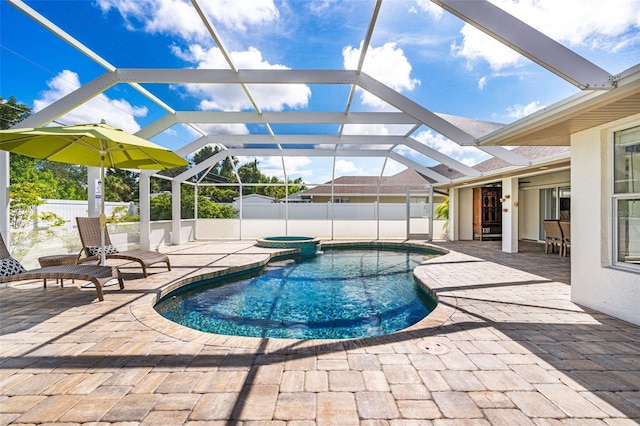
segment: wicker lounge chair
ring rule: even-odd
[[[545,253],[547,253],[550,245],[552,249],[552,253],[555,253],[557,247],[560,256],[564,255],[563,254],[563,237],[559,222],[556,220],[544,220],[543,223],[546,235],[545,240]]]
[[[106,259],[119,259],[138,262],[142,268],[144,277],[147,278],[147,267],[157,263],[166,263],[168,270],[171,270],[169,257],[162,253],[154,251],[118,251],[112,244],[107,230],[105,228],[105,247]],[[99,260],[101,241],[100,223],[98,217],[76,217],[76,219],[85,257],[79,260],[83,262],[95,260]]]
[[[90,265],[72,265],[50,266],[27,271],[17,260],[11,257],[7,247],[0,234],[0,283],[28,280],[45,279],[52,279],[61,280],[61,287],[64,279],[75,279],[92,282],[94,284],[99,300],[103,302],[103,294],[102,287],[110,281],[117,279],[119,284],[120,290],[124,288],[123,280],[118,269],[114,267]]]
[[[561,250],[561,256],[567,256],[568,249],[571,245],[571,227],[569,221],[561,221],[559,222],[562,232],[563,236],[563,240]]]

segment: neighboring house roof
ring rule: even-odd
[[[433,179],[426,177],[411,169],[407,169],[395,175],[381,178],[380,195],[396,195],[405,194],[407,185],[413,190],[427,190],[426,185],[436,182]],[[337,196],[356,195],[370,195],[378,193],[376,188],[379,178],[374,176],[343,176],[334,180],[333,194]],[[570,157],[570,146],[523,146],[515,148],[514,152],[535,163],[540,160]],[[473,168],[483,173],[489,173],[512,166],[502,159],[494,157],[477,164]],[[442,163],[428,168],[450,179],[461,179],[466,176]],[[302,192],[303,196],[314,195],[331,195],[331,180],[312,189]],[[521,166],[520,170],[525,171],[527,166]]]
[[[273,197],[266,196],[259,194],[248,194],[243,196],[242,197],[243,201],[251,200],[255,201],[259,201],[271,203],[275,200]],[[234,201],[238,201],[241,197],[236,197],[235,196]]]
[[[380,180],[380,195],[396,195],[405,194],[407,186],[412,190],[425,190],[430,181],[418,173],[411,169],[407,169],[393,176],[384,176],[381,178],[374,176],[345,176],[334,179],[333,194],[338,196],[351,195],[373,195],[377,193],[377,185]],[[331,195],[332,191],[331,181],[330,181],[303,192],[304,195]]]

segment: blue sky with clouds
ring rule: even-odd
[[[384,0],[362,70],[431,111],[507,124],[579,91],[575,87],[485,35],[426,0]],[[355,69],[374,5],[374,0],[250,0],[200,0],[199,4],[215,26],[235,65],[241,69]],[[117,68],[229,68],[188,0],[61,0],[24,2]],[[104,73],[105,69],[70,46],[5,0],[0,3],[0,97],[14,96],[37,111]],[[640,63],[640,0],[490,0],[497,5],[613,74]],[[165,115],[165,111],[127,85],[119,84],[57,120],[66,125],[104,120],[133,133]],[[263,111],[345,111],[350,87],[346,85],[253,85],[250,90]],[[252,111],[252,104],[239,87],[215,85],[142,84],[175,110]],[[463,148],[423,126],[412,137],[471,166],[488,156],[473,147]],[[297,157],[286,159],[288,178],[302,177],[308,183],[322,183],[332,178],[331,159]],[[383,159],[338,158],[336,175],[379,175]],[[152,140],[175,150],[199,136],[185,126],[177,125]],[[266,133],[263,125],[200,125],[205,131],[217,134]],[[393,110],[390,106],[367,93],[357,91],[351,111]],[[345,127],[345,134],[405,134],[406,126],[350,126]],[[258,158],[262,170],[269,175],[282,176],[281,158],[277,158]],[[275,133],[305,133],[304,126],[274,125]],[[390,160],[385,167],[385,175],[401,171],[404,167]],[[337,126],[313,127],[313,131],[335,134]],[[415,159],[426,167],[435,164],[426,158]]]

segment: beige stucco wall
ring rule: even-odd
[[[636,324],[640,324],[640,273],[629,272],[612,266],[612,239],[611,164],[612,132],[639,125],[640,121],[640,113],[629,119],[620,120],[609,125],[595,128],[572,135],[571,141],[572,163],[571,175],[572,189],[572,236],[571,259],[572,281],[572,301],[582,305]]]
[[[458,240],[473,240],[473,190],[469,187],[464,188],[460,188],[458,194]]]
[[[540,199],[539,194],[541,189],[547,188],[571,186],[570,180],[571,178],[569,169],[562,171],[533,176],[527,176],[521,179],[519,195],[520,195],[519,206],[519,238],[536,241],[540,239],[539,235],[540,225]]]
[[[539,240],[539,225],[540,221],[539,206],[539,189],[531,189],[527,190],[520,190],[519,203],[519,238],[536,241]]]

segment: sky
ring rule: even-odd
[[[579,92],[581,90],[472,27],[427,0],[383,0],[362,71],[433,112],[507,124]],[[198,2],[213,24],[238,69],[356,69],[375,3],[371,0],[202,0]],[[189,0],[51,0],[23,2],[117,68],[207,68],[230,69]],[[14,96],[36,112],[103,74],[106,69],[63,41],[7,1],[0,2],[0,97]],[[614,75],[640,63],[640,0],[489,0],[495,4]],[[120,83],[56,120],[59,125],[105,121],[133,133],[166,115],[166,111],[127,85]],[[262,111],[346,111],[350,85],[252,85],[251,92]],[[241,88],[221,85],[141,84],[176,111],[253,111],[253,106]],[[334,169],[331,158],[289,157],[285,159],[288,179],[302,178],[308,184],[328,182],[332,176],[394,174],[406,168],[392,160],[338,157]],[[422,125],[411,137],[470,166],[490,158],[474,147],[462,147]],[[151,140],[174,150],[201,136],[188,126],[176,125]],[[237,124],[199,124],[200,128],[213,135],[267,133],[265,126]],[[356,91],[350,111],[383,111],[395,109],[364,90]],[[275,134],[337,133],[338,125],[272,125]],[[407,126],[373,125],[345,125],[344,134],[406,134]],[[259,167],[265,175],[283,177],[281,157],[258,157]],[[405,151],[404,155],[425,166],[436,165],[433,160]],[[255,160],[241,157],[241,162]]]

